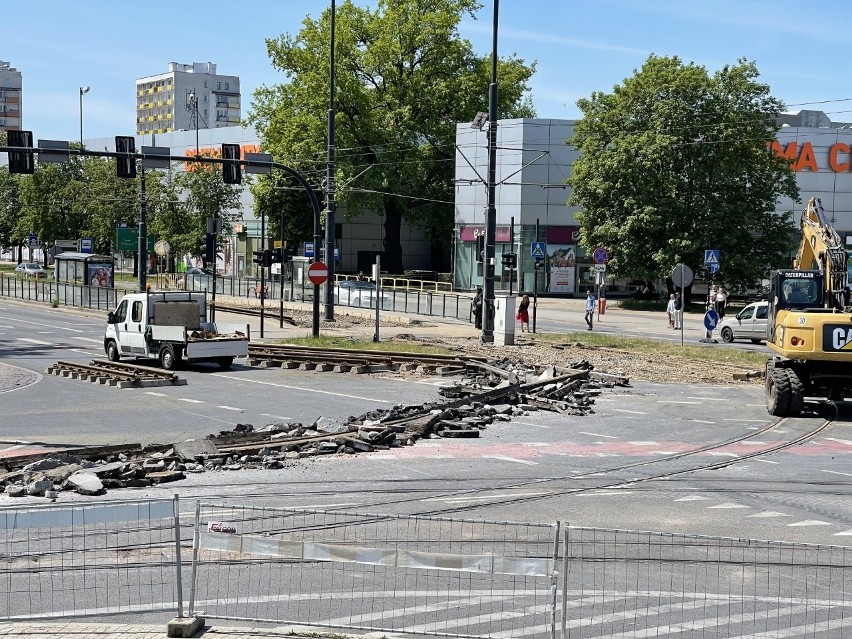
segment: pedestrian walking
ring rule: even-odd
[[[673,329],[675,326],[675,315],[676,311],[675,304],[675,294],[671,293],[669,298],[666,309],[668,320],[668,327]]]
[[[530,332],[529,325],[529,310],[530,300],[528,295],[524,294],[519,305],[516,319],[521,322],[521,332]],[[524,327],[526,324],[526,331]]]
[[[593,331],[593,320],[595,307],[597,301],[592,289],[588,289],[585,310],[585,320],[588,326],[588,331]]]
[[[674,325],[675,323],[674,330],[680,330],[683,325],[683,301],[681,297],[680,292],[675,292],[674,309]]]
[[[482,320],[483,298],[482,288],[477,286],[477,291],[475,296],[472,301],[472,310],[474,317],[475,329],[482,329]]]
[[[720,287],[717,292],[715,303],[715,309],[721,321],[725,316],[725,310],[727,303],[727,292],[724,288]]]

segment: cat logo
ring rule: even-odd
[[[852,327],[848,328],[842,327],[833,327],[831,330],[831,342],[832,350],[839,351],[852,351]]]

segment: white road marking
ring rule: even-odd
[[[3,319],[11,321],[16,322],[16,325],[25,324],[31,324],[37,326],[41,326],[49,328],[53,328],[59,330],[64,330],[76,333],[82,333],[86,331],[80,329],[76,329],[59,326],[26,320],[15,318],[0,316],[0,319]],[[14,328],[14,326],[10,326],[7,328]]]
[[[190,403],[199,404],[203,403],[203,401],[201,400],[186,398],[179,398],[178,401],[181,401]]]
[[[742,419],[726,418],[722,421],[741,422],[766,423],[769,423],[765,420],[759,419]]]
[[[746,406],[753,407],[765,407],[765,403],[761,403],[757,404],[746,404]]]
[[[674,400],[658,400],[657,403],[670,404],[698,405],[702,403],[698,401]]]
[[[773,464],[777,464],[780,462],[775,461],[767,460],[759,458],[752,458],[756,461],[757,461],[764,463]]]
[[[817,526],[832,525],[831,523],[819,520],[804,520],[799,522],[788,524],[788,527],[794,527]]]
[[[371,398],[310,388],[301,387],[259,380],[248,379],[240,377],[218,373],[211,373],[211,375],[243,382],[289,389],[304,392],[308,392],[362,400],[379,403],[393,403],[393,400],[387,400]]]
[[[507,456],[495,455],[486,455],[482,458],[499,460],[529,465],[539,465],[539,463],[534,461],[526,460],[519,459]]]
[[[639,411],[623,409],[619,409],[615,408],[617,409],[613,409],[613,411],[618,412],[634,414],[639,415],[646,415],[649,413]]]
[[[847,445],[852,446],[852,441],[848,440],[830,437],[827,437],[826,440],[841,443]]]
[[[628,442],[630,445],[637,446],[656,446],[660,445],[656,442],[650,441],[630,441]]]
[[[546,447],[550,446],[550,444],[542,442],[523,442],[522,441],[521,446],[532,447]]]
[[[154,396],[167,397],[168,395],[164,393],[150,391],[146,391],[145,394],[151,395]]]
[[[226,410],[237,411],[243,411],[243,409],[236,407],[229,406],[225,405],[220,405],[216,407]]]
[[[757,440],[747,440],[745,441],[739,442],[740,444],[745,445],[765,445],[768,443],[763,441]]]
[[[522,421],[516,420],[514,420],[513,419],[514,423],[531,426],[544,429],[550,429],[551,427],[549,426],[538,424]]]
[[[75,336],[71,336],[72,338],[77,340],[90,342],[99,344],[103,344],[103,340],[74,335]]]
[[[50,342],[45,341],[29,338],[18,338],[19,341],[21,341],[37,345],[54,345]]]
[[[728,401],[728,398],[712,397],[687,396],[687,400],[688,399],[707,401]]]
[[[652,454],[661,455],[670,455],[679,454],[680,451],[671,451],[659,450],[655,450],[653,451],[648,451]]]
[[[733,509],[750,508],[749,506],[735,503],[726,503],[707,507],[707,509]]]
[[[601,437],[611,439],[618,439],[618,437],[616,436],[607,435],[589,432],[582,431],[578,431],[580,435],[581,434],[598,437]]]
[[[285,420],[286,421],[291,419],[293,418],[288,417],[270,414],[261,414],[261,416],[274,418],[275,419]]]
[[[785,517],[789,517],[790,515],[783,513],[775,511],[762,511],[764,512],[748,515],[745,517],[750,518],[766,518]]]
[[[98,353],[94,353],[80,349],[69,349],[70,351],[89,356],[94,356],[98,355]]]
[[[847,473],[836,471],[824,470],[820,471],[826,473],[830,474],[834,474],[844,476],[848,476],[852,477],[852,473]]]
[[[738,454],[733,453],[729,453],[717,451],[705,451],[705,454],[712,456],[737,458],[740,457]]]
[[[717,423],[714,421],[695,419],[691,419],[690,421],[697,423],[709,424],[711,425]]]
[[[529,493],[523,492],[512,492],[508,493],[500,493],[488,495],[466,496],[449,496],[424,499],[423,501],[431,501],[452,503],[461,502],[466,502],[479,501],[505,497],[505,498],[528,497],[547,495],[549,493],[543,492],[533,492]]]
[[[55,331],[37,331],[37,334],[50,334],[54,332]]]
[[[840,532],[834,534],[834,536],[852,536],[852,529]]]
[[[680,498],[673,500],[676,502],[684,502],[704,500],[708,500],[711,498],[704,496],[694,495]]]

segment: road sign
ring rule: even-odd
[[[308,270],[308,277],[313,284],[320,285],[327,281],[328,275],[328,268],[326,264],[318,261],[311,264]]]
[[[542,259],[546,257],[546,242],[538,242],[531,242],[531,254],[532,258],[537,259]]]
[[[126,227],[117,227],[116,232],[116,237],[115,250],[118,252],[136,252],[138,249],[138,230],[135,228],[130,228]],[[154,250],[156,239],[155,234],[148,234],[147,243],[147,249],[149,252]]]
[[[715,273],[719,271],[720,267],[721,266],[717,263],[710,263],[712,264],[708,264],[708,268],[711,273]]]
[[[705,313],[704,318],[704,324],[705,328],[709,331],[713,331],[718,324],[720,319],[718,314],[715,310],[711,309]]]
[[[705,250],[705,256],[704,263],[709,266],[716,265],[718,271],[719,260],[720,258],[720,251],[717,249],[713,249],[711,250]],[[716,272],[712,268],[711,269],[712,272]]]
[[[672,268],[671,275],[670,275],[673,282],[677,287],[687,287],[691,285],[694,279],[694,274],[692,269],[687,265],[681,263]]]
[[[30,233],[28,236],[28,245],[31,246],[38,246],[39,242],[38,235],[34,233]]]
[[[593,260],[595,264],[605,264],[608,260],[608,253],[606,249],[602,247],[599,247],[594,250],[593,255]]]
[[[79,252],[89,254],[93,253],[93,238],[89,237],[80,238],[79,245]]]
[[[594,264],[594,270],[598,273],[604,274],[606,271],[606,264]]]

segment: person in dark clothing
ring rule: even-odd
[[[472,302],[472,309],[474,317],[475,329],[482,329],[482,319],[483,299],[482,288],[478,286],[476,294]]]
[[[529,310],[530,301],[529,296],[525,294],[522,298],[518,308],[516,319],[520,321],[522,332],[530,332],[529,325]]]

